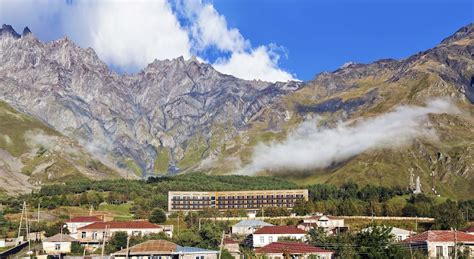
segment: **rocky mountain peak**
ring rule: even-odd
[[[11,25],[3,24],[1,29],[0,30],[0,37],[7,36],[7,35],[16,38],[20,38],[20,35],[15,31]]]
[[[26,26],[23,31],[22,33],[22,37],[24,37],[32,33],[30,29],[29,30],[28,26]]]
[[[471,23],[461,28],[452,35],[446,38],[442,41],[441,40],[441,44],[448,44],[452,42],[457,41],[464,38],[469,38],[473,39],[474,35],[474,23]]]
[[[210,139],[215,135],[214,130],[231,124],[233,131],[225,132],[226,136],[212,141],[223,142],[245,126],[247,122],[265,106],[301,86],[300,82],[274,83],[258,81],[248,81],[219,73],[210,65],[191,58],[178,57],[170,60],[155,60],[136,75],[120,75],[110,70],[106,64],[100,60],[92,49],[82,49],[67,37],[46,43],[41,42],[34,37],[25,37],[24,39],[8,41],[0,47],[0,77],[9,79],[0,81],[0,98],[14,106],[39,118],[66,135],[72,137],[96,153],[109,155],[117,165],[142,172],[144,176],[157,172],[166,173],[171,168],[184,170],[200,161],[195,161],[196,151],[189,144],[198,141],[204,149],[199,149],[199,157],[208,156],[218,146],[210,147]],[[167,156],[167,161],[156,162],[160,156]]]

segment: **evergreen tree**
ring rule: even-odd
[[[453,228],[460,229],[464,227],[467,223],[463,215],[461,210],[458,206],[457,203],[448,199],[447,201],[437,206],[434,211],[435,222],[436,228],[446,230]]]
[[[149,220],[149,222],[154,223],[164,223],[167,219],[166,215],[163,209],[159,208],[155,208],[151,213]]]

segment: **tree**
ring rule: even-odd
[[[356,243],[359,247],[359,253],[368,255],[367,258],[389,258],[390,254],[387,254],[389,246],[392,242],[394,237],[391,233],[392,227],[374,224],[370,224],[366,230],[359,232],[356,236]]]
[[[57,221],[51,225],[47,226],[45,230],[45,235],[48,237],[54,236],[54,235],[62,232],[63,234],[69,234],[69,231],[66,226],[65,228],[65,223],[62,221]],[[61,230],[62,228],[62,231]]]
[[[207,223],[202,225],[201,229],[199,232],[201,239],[202,240],[200,246],[208,248],[213,249],[218,247],[220,243],[222,235],[222,230],[216,225],[212,223]]]
[[[196,232],[192,231],[184,231],[178,235],[176,235],[175,240],[176,243],[182,246],[196,246],[201,243],[202,240],[200,236]]]
[[[118,231],[114,233],[109,243],[114,249],[116,251],[117,251],[126,247],[127,243],[128,234],[124,231]]]
[[[71,253],[75,255],[83,255],[84,249],[83,245],[82,247],[78,242],[72,242],[71,245]]]
[[[4,216],[2,211],[0,211],[0,236],[6,235],[7,231],[8,223]]]
[[[434,211],[435,222],[436,228],[445,230],[453,228],[459,229],[465,226],[467,222],[464,218],[461,210],[458,206],[457,203],[448,199],[447,201],[437,206]]]
[[[149,220],[149,222],[154,223],[164,223],[167,219],[165,212],[160,208],[155,208],[151,213]]]
[[[293,206],[292,212],[296,213],[296,215],[301,216],[307,215],[309,213],[308,209],[304,200],[298,200],[294,203],[296,204]]]

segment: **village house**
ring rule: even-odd
[[[276,242],[280,239],[283,238],[305,241],[306,232],[293,226],[265,226],[253,232],[252,239],[252,247],[262,247],[271,243]]]
[[[54,255],[67,254],[71,252],[71,246],[73,242],[77,242],[79,241],[75,239],[68,235],[62,234],[57,234],[53,236],[45,239],[42,243],[42,248],[45,254],[50,255]]]
[[[119,258],[142,259],[154,259],[158,258],[163,259],[217,259],[218,257],[219,251],[209,250],[200,248],[192,247],[184,247],[168,241],[162,240],[150,240],[131,247],[128,249],[124,249],[110,255],[113,258]]]
[[[463,232],[464,232],[468,234],[474,235],[474,225],[470,225],[470,226],[466,228],[461,230]]]
[[[77,229],[91,224],[96,222],[100,222],[104,221],[103,219],[97,216],[77,216],[79,217],[74,217],[70,219],[65,221],[65,223],[70,233],[70,236],[76,238],[77,236]]]
[[[243,220],[239,222],[232,226],[231,230],[232,234],[241,235],[248,235],[252,234],[258,229],[265,226],[273,226],[272,224],[259,220]]]
[[[406,239],[415,234],[416,234],[416,232],[399,228],[393,227],[392,228],[390,233],[393,237],[395,242],[396,241],[402,241]],[[366,231],[371,231],[371,227],[368,227],[361,230],[360,230],[361,232]]]
[[[453,258],[456,253],[469,253],[468,258],[474,255],[474,236],[460,231],[442,230],[431,230],[410,237],[402,241],[401,244],[406,244],[409,248],[414,249],[422,250],[426,251],[429,258]]]
[[[126,232],[130,236],[135,236],[144,235],[163,232],[163,227],[159,225],[151,223],[147,221],[111,221],[109,222],[95,222],[91,224],[81,227],[77,229],[77,238],[81,244],[94,247],[99,247],[105,237],[106,242],[112,237],[115,232]]]
[[[228,238],[225,238],[223,241],[223,248],[229,252],[235,259],[239,259],[241,255],[240,248],[239,244],[241,243],[239,241]]]
[[[310,258],[329,259],[333,257],[334,253],[333,251],[327,250],[317,247],[312,246],[305,243],[299,242],[274,242],[263,247],[257,248],[254,253],[259,257],[264,257],[268,259],[296,258],[303,259]]]
[[[305,231],[308,231],[314,228],[320,228],[324,229],[328,233],[332,231],[333,232],[345,231],[346,229],[344,226],[344,219],[342,218],[332,216],[328,215],[317,215],[307,218],[303,219],[302,221],[297,227]]]

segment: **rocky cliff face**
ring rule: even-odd
[[[198,162],[194,160],[195,152],[190,151],[189,144],[199,137],[199,142],[207,145],[206,153],[199,154],[199,159],[211,154],[209,140],[224,142],[226,137],[212,138],[216,128],[226,127],[225,135],[232,137],[236,130],[244,127],[248,121],[264,107],[286,94],[300,88],[300,82],[270,83],[258,81],[247,81],[219,73],[209,65],[201,63],[195,59],[186,60],[179,58],[173,60],[155,61],[136,75],[119,75],[108,69],[107,65],[100,60],[92,49],[82,49],[66,38],[46,43],[40,42],[26,27],[21,37],[11,26],[4,25],[0,31],[0,99],[42,120],[64,134],[78,140],[83,145],[99,156],[114,161],[121,167],[127,167],[139,174],[149,175],[158,171],[173,172],[186,169],[179,166],[189,167]],[[188,162],[179,164],[183,160]]]
[[[232,172],[251,161],[253,147],[258,143],[281,140],[307,116],[320,115],[329,126],[340,120],[347,121],[379,115],[391,110],[398,105],[410,104],[419,105],[431,97],[450,96],[463,111],[462,115],[431,115],[430,122],[439,135],[439,142],[417,140],[411,146],[396,150],[382,150],[364,153],[326,169],[308,171],[303,174],[286,173],[289,178],[304,183],[325,182],[339,184],[351,179],[361,184],[377,182],[384,185],[406,185],[412,172],[420,176],[427,192],[432,186],[443,195],[454,197],[473,197],[474,179],[474,115],[474,24],[462,28],[435,47],[401,60],[385,59],[369,64],[348,63],[336,71],[321,73],[308,82],[271,83],[243,80],[217,72],[209,65],[201,63],[194,59],[186,60],[182,58],[153,62],[136,75],[119,75],[112,71],[100,60],[92,49],[82,49],[66,38],[46,43],[40,42],[26,27],[21,36],[5,24],[0,31],[0,99],[54,127],[59,132],[75,139],[101,159],[112,161],[121,168],[135,171],[139,175],[199,170],[220,173]]]

